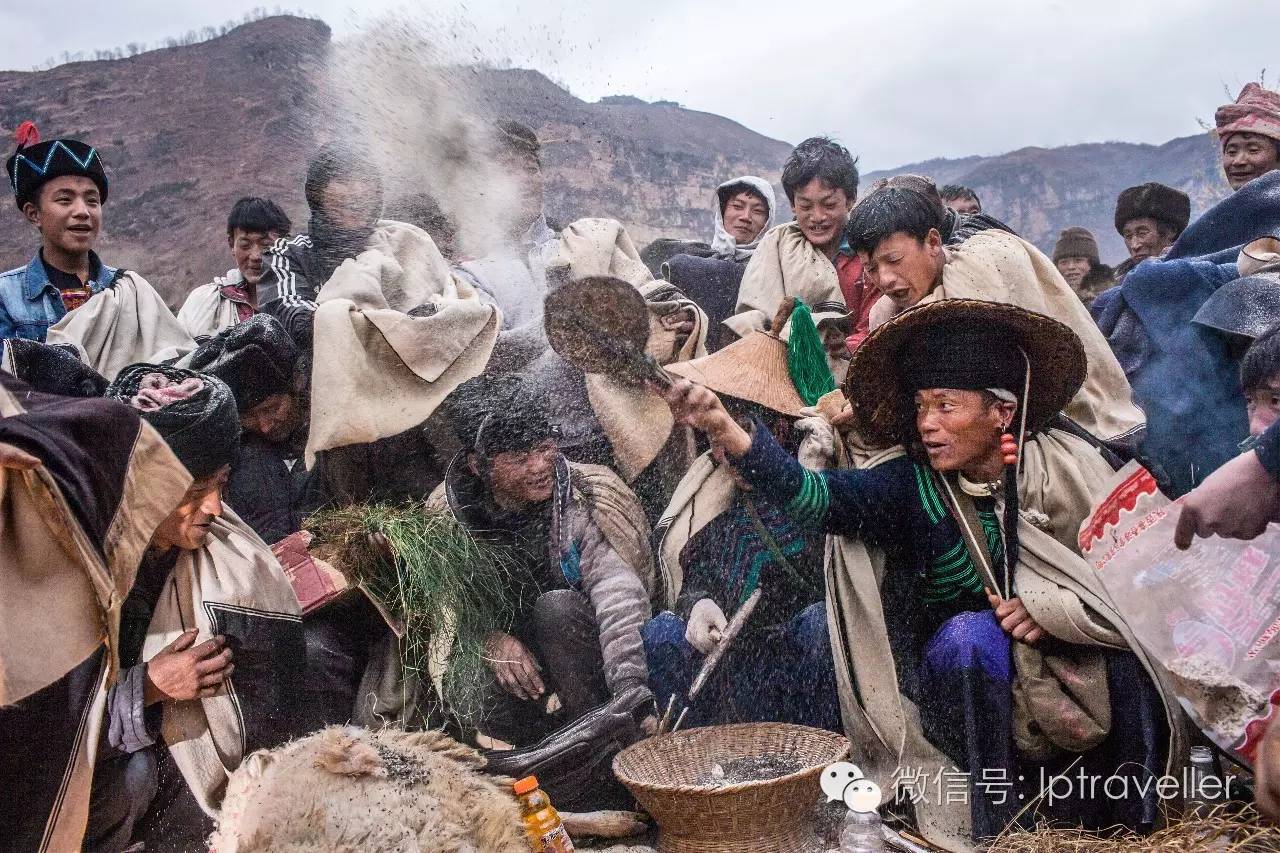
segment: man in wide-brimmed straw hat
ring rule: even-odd
[[[726,462],[719,447],[699,457],[680,483],[657,528],[658,554],[672,607],[649,622],[644,632],[651,682],[661,709],[673,694],[685,695],[703,658],[717,646],[730,616],[760,587],[763,597],[700,700],[691,707],[686,725],[777,720],[838,730],[839,712],[826,618],[822,573],[823,535],[794,523],[781,506],[756,493]],[[789,298],[770,327],[778,329],[791,322],[789,342],[770,332],[756,331],[709,356],[668,366],[669,373],[695,380],[723,397],[728,408],[743,424],[758,420],[791,455],[799,452],[806,408],[835,386],[825,363],[823,343],[805,305]],[[806,360],[826,377],[823,385],[806,376]]]
[[[1001,831],[1038,792],[1041,778],[1076,762],[1090,775],[1129,779],[1128,797],[1057,796],[1040,810],[1088,826],[1150,826],[1158,816],[1154,793],[1134,793],[1138,782],[1165,772],[1179,715],[1175,702],[1157,689],[1159,675],[1124,624],[1101,583],[1071,543],[1110,467],[1087,440],[1053,429],[1053,420],[1075,396],[1086,376],[1085,348],[1067,325],[1012,305],[957,299],[915,307],[880,327],[855,354],[846,388],[862,438],[873,445],[897,445],[856,470],[811,472],[790,457],[759,423],[746,430],[729,415],[711,390],[682,380],[664,394],[677,419],[706,433],[753,488],[805,526],[830,533],[827,569],[829,621],[844,723],[861,767],[888,792],[911,784],[903,769],[930,777],[954,766],[971,782],[964,806],[929,796],[916,803],[917,819],[927,838],[951,849],[964,849]]]

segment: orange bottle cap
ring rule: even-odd
[[[527,794],[539,788],[539,782],[535,776],[528,776],[514,783],[513,788],[515,795],[520,796]]]

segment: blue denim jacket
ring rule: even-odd
[[[0,339],[16,337],[44,342],[48,328],[67,314],[58,290],[48,279],[38,251],[30,263],[0,275]],[[96,294],[109,285],[117,274],[116,269],[100,263],[97,275],[90,285],[91,291]]]

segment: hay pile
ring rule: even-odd
[[[313,536],[312,551],[365,587],[403,626],[402,662],[406,671],[427,680],[433,638],[450,635],[454,638],[443,683],[443,697],[450,711],[466,724],[474,724],[480,717],[482,693],[489,680],[484,653],[484,639],[493,631],[509,631],[514,618],[514,606],[509,597],[518,563],[512,550],[476,539],[448,513],[429,510],[422,501],[397,504],[359,504],[323,511],[309,518],[306,526]],[[383,536],[395,559],[388,559],[385,548],[375,539]]]
[[[1148,836],[1141,836],[1120,826],[1111,832],[1095,833],[1043,826],[1030,830],[1012,830],[999,837],[987,850],[991,853],[1041,853],[1045,851],[1068,851],[1075,853],[1198,853],[1205,850],[1226,853],[1249,853],[1280,850],[1280,828],[1267,822],[1250,806],[1233,805],[1230,809],[1222,807],[1203,817],[1190,817],[1170,823],[1166,828]]]

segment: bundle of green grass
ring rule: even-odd
[[[307,528],[314,536],[312,548],[315,553],[359,583],[403,626],[402,663],[407,673],[428,681],[432,646],[441,637],[454,637],[442,683],[442,697],[449,711],[465,724],[473,724],[480,718],[482,693],[489,679],[484,650],[485,639],[494,631],[509,631],[514,618],[514,606],[507,592],[513,587],[517,561],[511,549],[474,538],[450,513],[429,509],[423,501],[394,504],[357,504],[320,512],[308,519]]]

